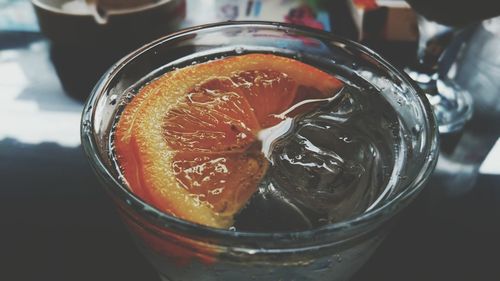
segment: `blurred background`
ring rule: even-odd
[[[412,6],[401,0],[334,0],[330,1],[270,0],[139,0],[132,1],[36,0],[0,0],[0,280],[159,280],[154,270],[138,252],[88,165],[80,146],[79,125],[83,103],[102,74],[124,55],[150,41],[180,29],[202,24],[231,20],[260,20],[293,23],[327,31],[367,45],[409,74],[435,100],[451,97],[454,110],[463,116],[462,122],[448,126],[443,132],[439,162],[430,182],[368,264],[352,280],[500,280],[499,254],[500,247],[500,94],[500,11],[494,1],[441,1],[411,0]],[[460,107],[462,96],[473,101]],[[460,93],[456,99],[450,91]]]

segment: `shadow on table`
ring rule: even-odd
[[[157,280],[153,270],[137,251],[128,233],[120,221],[110,201],[94,176],[82,152],[80,147],[68,148],[51,143],[43,143],[36,145],[26,145],[11,139],[0,140],[0,177],[2,181],[0,192],[0,220],[2,224],[0,235],[2,266],[0,273],[0,280],[135,280]]]

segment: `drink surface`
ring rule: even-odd
[[[288,123],[282,133],[263,142],[272,142],[266,155],[270,163],[270,168],[259,186],[259,190],[253,197],[248,205],[236,218],[236,229],[250,231],[295,231],[315,228],[324,225],[341,221],[362,213],[370,207],[382,194],[391,174],[395,161],[398,138],[393,131],[399,127],[396,111],[376,91],[358,88],[347,83],[340,92],[332,99],[325,101],[316,109],[296,117]]]
[[[383,97],[369,85],[360,85],[292,59],[272,55],[253,54],[224,58],[177,69],[175,65],[153,74],[137,84],[131,98],[123,101],[110,142],[118,171],[134,193],[162,211],[181,218],[210,226],[246,231],[271,232],[306,230],[347,219],[365,211],[383,195],[393,169],[398,147],[401,141],[397,114]]]

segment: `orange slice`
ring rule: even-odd
[[[254,192],[267,169],[268,163],[260,151],[260,144],[256,137],[258,132],[281,121],[276,115],[284,112],[294,104],[306,99],[330,97],[343,85],[338,79],[313,67],[292,59],[268,54],[249,54],[221,59],[195,65],[169,72],[143,87],[137,95],[124,109],[116,127],[115,140],[115,151],[124,176],[133,192],[162,211],[186,220],[213,227],[226,228],[232,225],[234,215],[241,210]]]

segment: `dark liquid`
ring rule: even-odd
[[[345,84],[344,88],[332,98],[321,100],[305,100],[305,107],[309,101],[316,104],[313,111],[286,120],[276,126],[287,125],[276,134],[267,137],[261,132],[258,136],[263,145],[263,151],[271,164],[257,191],[242,211],[236,215],[233,229],[240,231],[267,232],[281,232],[306,230],[341,221],[363,213],[380,199],[391,192],[385,187],[393,174],[394,164],[397,160],[399,148],[403,145],[402,130],[397,113],[379,92],[366,82],[360,83],[364,86]],[[172,63],[146,77],[134,86],[121,102],[124,107],[138,90],[147,82],[172,69],[192,64],[190,60]],[[113,154],[117,170],[120,174],[119,164]],[[109,141],[113,152],[113,137]]]
[[[272,164],[258,191],[244,210],[236,217],[235,226],[237,230],[254,231],[294,231],[310,229],[344,220],[364,212],[382,195],[393,170],[398,147],[401,142],[398,132],[399,125],[396,112],[378,92],[347,85],[335,98],[314,111],[295,118],[286,132],[274,139],[266,155]]]

